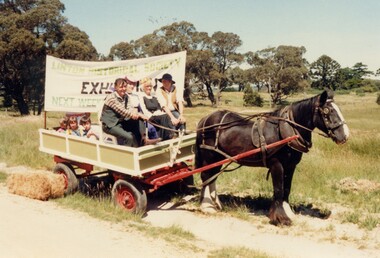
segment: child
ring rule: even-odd
[[[57,130],[57,132],[61,133],[65,133],[67,129],[67,117],[63,117],[65,118],[61,118],[59,122],[60,126]]]
[[[99,136],[91,128],[91,121],[90,117],[86,116],[83,116],[80,121],[80,124],[83,128],[83,135],[81,136],[94,139],[99,140]]]
[[[66,131],[67,134],[70,135],[82,136],[83,134],[83,128],[78,124],[77,117],[75,116],[70,116],[68,120],[68,129]]]

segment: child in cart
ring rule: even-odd
[[[62,117],[64,118],[61,118],[59,122],[60,126],[57,130],[57,132],[62,133],[66,133],[66,132],[68,125],[68,118],[66,117]]]
[[[87,137],[87,138],[99,140],[99,135],[91,126],[91,121],[90,117],[86,116],[82,116],[80,120],[80,124],[83,128],[83,137]]]
[[[78,121],[76,116],[70,116],[68,119],[68,129],[66,131],[67,134],[70,135],[83,136],[83,127],[79,125]]]

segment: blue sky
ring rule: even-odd
[[[232,1],[221,0],[109,0],[61,0],[66,9],[63,15],[67,17],[69,23],[77,27],[88,34],[97,51],[107,55],[112,46],[123,41],[135,40],[163,26],[174,22],[185,21],[192,23],[198,31],[208,32],[210,36],[217,31],[236,33],[244,43],[238,51],[243,53],[281,45],[304,46],[307,50],[305,57],[310,63],[316,60],[322,55],[326,54],[341,64],[342,67],[352,67],[357,61],[368,65],[368,70],[375,71],[380,68],[380,0],[237,0]]]

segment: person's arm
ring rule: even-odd
[[[104,105],[105,105],[109,107],[117,113],[121,115],[122,117],[127,118],[133,118],[135,114],[136,115],[134,111],[130,109],[126,109],[123,104],[117,101],[116,99],[112,98],[108,98],[107,100],[106,98]]]
[[[160,89],[157,89],[157,94],[156,96],[159,103],[163,111],[170,117],[172,124],[176,126],[180,121],[179,119],[175,118],[171,111],[170,110],[167,105],[166,100],[162,94]]]
[[[178,108],[179,115],[178,120],[179,118],[180,123],[184,124],[186,121],[184,114],[184,104],[183,93],[182,95],[178,89],[177,88],[177,93],[176,95],[178,96],[176,96]]]
[[[139,101],[142,112],[148,119],[152,116],[152,114],[147,108],[145,104],[144,97],[145,94],[139,94]]]

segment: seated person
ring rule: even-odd
[[[64,118],[61,118],[59,122],[60,126],[57,130],[57,132],[62,133],[66,133],[66,132],[68,125],[68,118],[66,117],[62,117]]]
[[[135,109],[136,112],[141,112],[146,115],[146,113],[142,112],[142,108],[141,108],[139,95],[135,92],[135,88],[137,83],[133,81],[128,79],[128,77],[125,77],[126,80],[128,84],[127,86],[126,93],[128,97],[128,105]],[[146,122],[145,125],[148,129],[148,138],[151,139],[156,139],[162,140],[162,138],[160,139],[159,138],[155,127],[152,125]]]
[[[183,101],[183,96],[177,89],[175,85],[175,81],[172,80],[172,76],[166,72],[158,81],[162,83],[162,87],[157,89],[157,98],[162,108],[169,116],[173,125],[174,125],[177,130],[185,130],[185,126],[186,120],[183,114],[184,108]]]
[[[173,130],[166,130],[162,128],[156,128],[159,136],[161,139],[166,140],[173,138],[175,128],[172,123],[169,116],[164,112],[163,112],[159,103],[156,97],[152,95],[152,89],[153,87],[151,78],[143,78],[140,82],[140,86],[143,91],[140,95],[140,103],[142,111],[149,119],[152,122],[161,126]],[[152,125],[148,123],[148,125]]]
[[[94,139],[99,140],[99,134],[94,131],[91,127],[91,120],[89,116],[82,116],[80,120],[80,124],[83,128],[83,134],[82,136],[89,138],[90,138]]]
[[[68,119],[68,129],[66,130],[66,134],[71,135],[82,136],[83,134],[83,128],[78,123],[77,117],[75,116],[70,116]]]
[[[115,91],[107,96],[104,103],[101,115],[102,127],[105,132],[114,136],[117,138],[120,144],[128,146],[137,147],[142,145],[153,144],[157,143],[157,140],[150,140],[145,135],[145,127],[143,121],[148,119],[144,114],[136,112],[128,103],[126,91],[128,82],[122,78],[117,78],[114,84]]]

